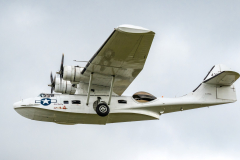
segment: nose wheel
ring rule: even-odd
[[[98,115],[103,117],[108,115],[110,110],[107,104],[105,103],[99,103],[96,108],[96,111]]]

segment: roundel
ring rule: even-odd
[[[45,99],[41,99],[41,104],[45,106],[52,104],[51,103],[51,99],[47,98],[43,98]]]

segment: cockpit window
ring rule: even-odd
[[[149,93],[145,92],[138,92],[136,93],[132,96],[136,101],[137,101],[141,103],[144,103],[149,102],[156,99],[157,98]]]

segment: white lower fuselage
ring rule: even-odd
[[[206,99],[206,97],[196,97],[192,93],[185,96],[177,98],[158,98],[152,101],[145,103],[141,103],[137,101],[133,98],[129,96],[113,96],[110,105],[109,104],[110,111],[109,115],[105,117],[100,117],[94,109],[93,104],[97,99],[97,97],[101,97],[101,99],[107,103],[109,96],[90,96],[89,104],[86,106],[86,95],[56,95],[49,100],[44,104],[42,100],[47,98],[40,97],[25,99],[21,101],[14,103],[14,109],[21,115],[27,118],[34,120],[42,121],[53,122],[61,124],[102,124],[120,122],[136,121],[147,120],[151,120],[158,119],[161,114],[191,109],[221,104],[235,102],[235,100],[225,100],[213,98]],[[72,104],[72,100],[80,100],[82,104]],[[118,100],[126,100],[128,103],[119,103]],[[64,101],[68,101],[70,104],[64,104]],[[48,105],[46,104],[51,103]]]

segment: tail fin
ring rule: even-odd
[[[239,77],[240,76],[239,73],[232,71],[231,70],[231,69],[224,65],[220,64],[221,65],[216,65],[212,67],[212,68],[204,79],[203,81],[193,92],[200,94],[206,99],[207,95],[214,95],[210,97],[212,101],[214,96],[215,98],[213,99],[225,100],[236,101],[236,94],[235,89],[233,84]]]

